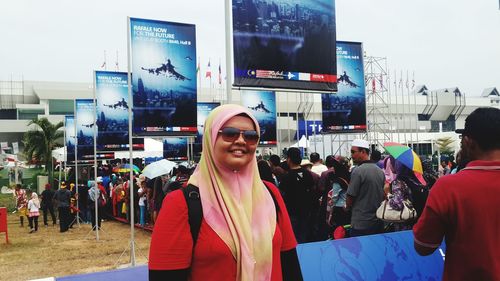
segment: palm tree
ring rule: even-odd
[[[32,129],[25,133],[23,141],[24,145],[24,153],[29,161],[34,158],[46,165],[44,169],[48,174],[49,180],[52,184],[53,171],[52,158],[52,150],[63,145],[58,142],[63,139],[63,131],[58,130],[63,126],[63,121],[53,125],[47,118],[41,118],[39,119],[34,119],[28,123],[28,126],[36,125],[34,129]]]
[[[453,145],[455,141],[450,137],[443,137],[436,140],[436,144],[441,154],[452,155],[454,154],[454,149]]]

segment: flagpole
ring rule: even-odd
[[[134,197],[133,174],[133,145],[132,136],[133,132],[132,127],[132,111],[133,103],[131,81],[132,77],[131,58],[131,49],[130,26],[130,16],[127,20],[127,64],[128,72],[127,70],[128,80],[128,100],[129,98],[128,119],[129,149],[130,165],[129,163],[130,174],[129,178],[130,210],[130,264],[132,267],[136,266],[135,253],[135,243],[134,214]]]
[[[402,106],[402,119],[404,134],[404,141],[406,145],[408,143],[408,139],[406,130],[405,126],[406,126],[405,109],[405,102],[403,84],[403,79],[402,81],[403,75],[403,70],[400,70],[400,80],[399,85],[401,92],[402,98],[401,96]]]
[[[94,70],[93,80],[94,78],[93,97],[93,107],[94,111],[93,118],[93,125],[94,131],[93,129],[94,153],[94,181],[95,187],[97,190],[95,193],[94,203],[95,205],[95,222],[96,240],[99,241],[99,221],[100,223],[99,212],[98,199],[100,195],[100,191],[98,187],[97,178],[97,159],[96,155],[97,151],[96,146],[96,137],[97,131],[96,118],[97,112],[96,105],[97,107],[96,98],[96,73]]]
[[[413,123],[411,119],[411,103],[409,89],[409,78],[408,69],[406,72],[406,82],[405,84],[407,92],[408,106],[409,120],[408,124],[409,132],[410,139],[408,144],[412,143],[411,144],[411,146],[412,148],[414,143],[413,140],[413,133],[411,128]]]
[[[416,140],[418,146],[419,144],[419,131],[418,120],[417,105],[416,101],[418,100],[416,98],[418,93],[414,92],[414,112],[415,122]],[[415,87],[415,73],[413,70],[412,85],[412,89],[416,88]]]
[[[75,143],[74,148],[75,160],[74,158],[75,164],[75,183],[77,190],[77,194],[78,192],[78,188],[79,184],[78,177],[78,153],[77,149],[78,145],[78,134],[76,129],[77,121],[76,101],[75,99],[74,101],[74,116],[73,127],[75,138]],[[77,219],[77,225],[80,227],[79,219]]]
[[[395,69],[394,71],[394,84],[395,94],[396,112],[396,123],[397,129],[396,131],[397,135],[398,143],[401,143],[400,136],[399,112],[398,96],[397,85],[397,74]]]

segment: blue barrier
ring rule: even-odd
[[[297,248],[302,271],[305,281],[357,280],[361,281],[380,280],[386,281],[397,280],[441,280],[444,266],[444,258],[439,249],[431,255],[426,257],[419,256],[414,249],[412,231],[404,231],[391,233],[311,243],[301,244]]]
[[[391,233],[328,241],[300,244],[297,248],[300,264],[305,281],[313,281],[354,280],[363,281],[380,280],[384,281],[399,280],[441,280],[444,266],[444,248],[440,248],[430,256],[422,257],[417,254],[413,247],[413,235],[411,231],[404,231]],[[59,281],[105,281],[109,280],[132,281],[148,280],[147,266],[138,266],[138,267],[70,276],[62,277],[55,279]]]

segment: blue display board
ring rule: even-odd
[[[193,147],[194,155],[195,159],[201,156],[202,148],[202,141],[205,121],[208,116],[209,113],[215,108],[221,105],[219,104],[221,103],[207,103],[199,102],[197,105],[197,134]]]
[[[305,281],[360,280],[358,281],[373,280],[387,281],[398,280],[441,280],[444,266],[444,258],[439,249],[431,255],[426,257],[419,256],[414,249],[413,242],[413,235],[411,231],[403,231],[391,233],[312,243],[302,244],[298,246],[297,250],[303,275]]]
[[[75,127],[74,116],[65,116],[65,120],[64,125],[65,125],[66,155],[66,161],[69,163],[73,163],[75,160],[75,154],[76,134]]]
[[[187,138],[177,137],[170,137],[168,138],[164,138],[163,141],[163,155],[165,159],[173,161],[183,161],[188,160],[188,156],[187,149],[188,143]]]
[[[271,91],[242,91],[241,95],[242,105],[250,110],[259,123],[260,129],[260,136],[259,145],[277,145],[276,120],[276,101],[275,92]]]
[[[335,4],[334,0],[232,0],[233,14],[234,81],[235,86],[299,89],[325,91],[336,91],[337,74],[336,69],[336,57],[334,53],[336,43]]]
[[[322,111],[323,131],[328,132],[355,132],[366,131],[366,102],[364,72],[362,43],[353,42],[343,42],[339,41],[336,46],[338,78],[338,92],[335,94],[322,94]]]
[[[298,125],[299,139],[307,134],[307,138],[315,135],[320,135],[322,131],[322,121],[320,120],[298,120]],[[297,135],[295,134],[293,139],[297,139]]]
[[[128,150],[129,144],[129,113],[128,76],[126,72],[95,71],[95,91],[97,110],[96,122],[98,131],[97,134],[97,151],[121,151]],[[133,138],[133,150],[144,150],[144,138]]]
[[[197,90],[195,26],[190,24],[175,23],[133,18],[130,18],[130,43],[133,103],[133,134],[142,136],[149,135],[163,135],[196,134],[196,96]]]
[[[89,161],[93,160],[94,156],[94,100],[90,99],[75,99],[76,112],[75,112],[77,144],[77,161]]]

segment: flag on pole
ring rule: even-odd
[[[372,78],[372,91],[374,95],[376,92],[376,83],[375,78]]]
[[[101,66],[101,68],[105,68],[106,66],[106,62],[105,60]]]
[[[381,72],[379,80],[380,85],[380,89],[383,91],[384,88],[383,75]]]
[[[222,84],[222,76],[221,69],[221,65],[219,62],[218,75],[218,80],[219,84]]]
[[[415,85],[415,74],[413,71],[412,85],[412,87],[410,88],[414,89]]]
[[[208,78],[206,77],[212,78],[211,74],[211,70],[210,59],[207,66],[206,76],[204,77]]]

